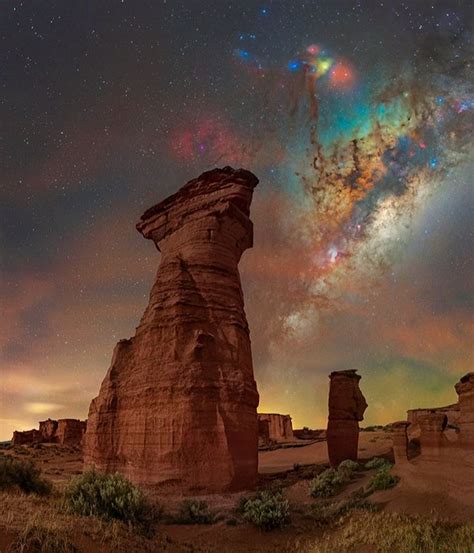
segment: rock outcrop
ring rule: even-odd
[[[404,422],[410,443],[420,438],[420,455],[423,461],[430,461],[439,462],[455,455],[458,461],[465,459],[468,464],[474,464],[474,373],[471,372],[462,377],[454,387],[459,397],[459,402],[445,407],[414,409],[408,411],[408,421]],[[394,448],[397,441],[401,453],[402,447],[402,440],[398,433],[400,429],[397,425],[402,423],[393,423],[392,428],[392,434],[394,441]],[[404,454],[400,454],[401,459]]]
[[[147,307],[133,338],[120,341],[115,348],[110,368],[101,386],[99,394],[91,403],[84,449],[86,465],[105,472],[119,471],[134,482],[186,492],[206,491],[214,492],[252,487],[257,479],[258,426],[256,409],[259,399],[253,373],[250,342],[238,269],[238,263],[243,252],[253,244],[253,228],[249,213],[253,190],[259,181],[251,172],[226,167],[210,171],[189,182],[175,194],[145,212],[137,226],[144,237],[152,240],[161,253],[161,260]]]
[[[48,418],[47,420],[39,422],[39,430],[43,442],[47,442],[54,443],[56,440],[56,434],[58,426],[58,421]]]
[[[258,413],[259,429],[259,443],[266,441],[266,443],[276,443],[294,440],[292,425],[292,420],[290,415],[285,415],[270,413]]]
[[[367,404],[359,388],[360,375],[355,370],[334,371],[330,374],[329,407],[327,434],[327,439],[329,459],[332,466],[336,466],[344,460],[349,459],[356,461],[357,457],[359,433],[359,421],[362,421]]]
[[[13,431],[12,444],[15,445],[30,445],[36,443],[40,443],[42,442],[40,430],[33,429],[32,430],[22,431]]]
[[[14,431],[12,441],[13,445],[29,445],[39,443],[56,443],[62,445],[67,445],[80,446],[86,430],[87,422],[76,419],[62,419],[56,420],[48,419],[39,423],[39,430],[18,431]]]
[[[459,416],[458,423],[460,430],[460,442],[461,446],[472,451],[472,455],[474,458],[474,372],[470,372],[461,378],[459,382],[455,385],[455,389],[459,397]]]
[[[56,434],[57,443],[64,445],[74,445],[81,444],[86,430],[86,421],[82,421],[75,419],[59,419]]]
[[[393,446],[393,450],[395,463],[404,463],[408,461],[408,438],[407,429],[411,422],[405,421],[398,421],[391,424],[390,427],[392,434]]]
[[[293,434],[296,439],[305,440],[326,440],[327,429],[309,429],[308,427],[304,427],[301,429],[294,429]]]
[[[411,409],[407,411],[407,421],[413,425],[418,424],[420,419],[424,417],[427,414],[435,412],[443,414],[447,416],[447,423],[454,426],[458,425],[460,414],[459,403],[443,406],[445,407]]]

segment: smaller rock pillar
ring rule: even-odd
[[[345,459],[357,460],[359,432],[359,421],[363,420],[363,415],[367,407],[367,403],[359,388],[359,381],[361,377],[356,370],[333,371],[329,376],[330,380],[329,401],[329,411],[327,433],[327,439],[329,459],[332,466],[336,466]]]

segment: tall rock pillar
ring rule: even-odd
[[[358,422],[362,420],[367,404],[359,388],[360,375],[356,374],[356,370],[333,371],[330,375],[329,406],[329,411],[327,433],[327,441],[330,464],[334,466],[347,459],[357,460],[359,432],[359,426]]]
[[[253,227],[249,214],[253,190],[259,181],[251,172],[227,167],[210,171],[189,182],[176,193],[145,212],[137,226],[145,238],[152,240],[161,252],[161,260],[147,307],[133,338],[118,343],[98,396],[91,402],[84,448],[85,464],[106,472],[119,471],[134,482],[191,492],[205,491],[212,492],[248,488],[255,484],[257,476],[258,427],[256,410],[259,399],[253,372],[250,341],[238,268],[242,253],[253,245]]]

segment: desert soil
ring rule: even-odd
[[[211,525],[187,525],[165,524],[159,526],[156,537],[152,540],[133,535],[122,525],[105,523],[91,517],[72,517],[61,512],[55,499],[46,500],[32,496],[5,494],[0,500],[0,553],[6,552],[15,537],[25,526],[35,516],[67,530],[68,534],[83,553],[134,552],[206,552],[210,553],[293,552],[302,550],[304,543],[313,541],[324,532],[310,517],[306,516],[308,505],[315,501],[308,494],[309,478],[328,463],[326,442],[319,442],[301,447],[291,447],[259,452],[260,489],[279,485],[290,502],[292,513],[291,525],[281,530],[264,533],[247,524],[228,525],[241,494],[223,494],[203,497],[214,512],[219,514],[220,521]],[[82,458],[79,448],[62,448],[52,445],[42,445],[38,447],[18,447],[0,450],[0,454],[32,459],[40,466],[44,475],[54,482],[56,490],[60,491],[73,476],[82,473]],[[413,499],[412,492],[399,484],[395,489],[374,493],[372,498],[387,510],[432,515],[435,510],[445,518],[460,520],[474,520],[474,513],[454,500],[426,496]],[[359,456],[362,461],[377,456],[390,456],[392,443],[390,436],[383,432],[360,432]],[[366,471],[345,489],[344,496],[365,485],[372,474]],[[173,512],[183,497],[156,497],[167,512]]]

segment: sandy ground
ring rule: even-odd
[[[259,472],[263,474],[292,470],[295,464],[303,465],[312,464],[323,464],[328,462],[327,441],[322,441],[304,447],[288,448],[284,448],[270,451],[263,451],[259,452]],[[359,458],[362,460],[371,458],[375,456],[382,456],[390,453],[392,445],[392,441],[388,433],[380,432],[361,432],[359,440]]]
[[[310,497],[308,491],[310,479],[328,464],[327,447],[325,442],[317,442],[301,447],[288,447],[259,453],[259,488],[264,489],[273,486],[281,487],[291,506],[292,514],[291,527],[265,534],[248,524],[228,525],[235,515],[233,511],[242,493],[204,496],[212,511],[217,514],[220,522],[206,526],[168,524],[159,526],[158,536],[151,542],[126,533],[122,527],[111,526],[91,518],[73,517],[59,513],[54,499],[48,501],[32,496],[15,497],[10,495],[0,498],[0,552],[4,553],[15,536],[35,514],[46,520],[60,520],[62,526],[69,528],[83,553],[157,552],[246,553],[256,552],[281,553],[303,551],[305,542],[319,539],[324,530],[305,514],[315,500]],[[436,514],[458,521],[474,520],[474,498],[463,498],[462,502],[437,491],[420,493],[413,489],[413,473],[412,467],[400,473],[401,481],[394,489],[372,494],[371,499],[388,511],[430,515]],[[53,481],[57,490],[61,490],[73,476],[81,473],[82,467],[81,451],[77,448],[60,448],[54,445],[43,445],[39,447],[19,447],[0,450],[0,455],[11,455],[21,458],[32,458],[41,468],[45,476]],[[382,432],[360,432],[359,459],[366,460],[378,455],[390,458],[392,442],[389,434]],[[372,472],[362,472],[347,486],[341,496],[345,496],[367,484]],[[184,497],[160,497],[158,499],[167,512],[173,512]]]

